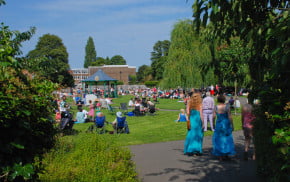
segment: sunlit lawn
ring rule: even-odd
[[[177,123],[173,121],[177,119],[177,117],[180,109],[185,107],[183,103],[177,100],[163,99],[159,99],[159,102],[156,107],[161,109],[153,116],[127,116],[127,120],[130,130],[130,134],[109,134],[109,132],[102,135],[107,135],[107,137],[111,139],[115,139],[120,145],[131,145],[149,143],[161,142],[179,140],[184,140],[186,133],[186,122],[181,122]],[[113,99],[115,111],[119,111],[118,107],[121,102],[127,103],[132,96],[124,96],[117,98]],[[85,132],[89,126],[94,123],[86,123],[84,124],[75,124],[74,129],[80,132]],[[101,110],[106,116],[106,120],[110,122],[114,120],[115,114],[110,112],[106,109]],[[240,115],[233,115],[234,120],[235,130],[240,130],[241,126]],[[113,131],[112,127],[109,123],[106,127],[106,131]],[[212,135],[212,131],[207,131],[204,135]]]

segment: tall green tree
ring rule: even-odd
[[[92,37],[89,37],[85,48],[85,55],[84,68],[88,68],[89,65],[90,67],[92,63],[96,61],[97,55],[95,48],[94,42]]]
[[[181,87],[186,88],[199,87],[203,85],[208,85],[213,83],[214,77],[213,73],[210,71],[206,73],[202,73],[200,65],[209,62],[211,58],[207,45],[203,44],[199,41],[199,37],[195,35],[192,26],[192,20],[183,20],[176,23],[173,30],[171,34],[171,45],[169,50],[169,54],[167,58],[167,62],[164,67],[164,72],[162,84],[163,87],[169,88],[181,86]]]
[[[126,65],[126,60],[120,55],[117,55],[113,56],[110,60],[110,65]]]
[[[289,73],[290,61],[290,39],[289,35],[290,29],[290,20],[289,16],[290,12],[289,4],[289,0],[253,0],[227,1],[205,0],[196,0],[193,6],[194,12],[194,22],[197,33],[203,27],[207,27],[211,21],[213,28],[211,33],[215,38],[229,42],[231,37],[240,37],[243,42],[250,47],[250,55],[248,61],[249,68],[252,81],[253,92],[250,93],[249,101],[252,102],[253,98],[258,98],[262,101],[260,105],[256,110],[256,119],[254,125],[254,130],[258,171],[261,174],[265,175],[267,180],[272,181],[285,181],[289,180],[289,160],[289,141],[290,131],[289,127],[290,115],[290,89],[289,82],[290,77]]]
[[[170,45],[170,41],[169,40],[166,40],[162,41],[157,41],[153,47],[153,51],[151,53],[151,61],[152,75],[154,80],[160,80],[163,78],[164,64],[166,63],[169,50]]]
[[[137,77],[138,82],[141,83],[142,81],[142,83],[151,79],[151,67],[147,65],[143,65],[139,67],[136,75]]]
[[[61,39],[58,36],[49,34],[46,34],[41,37],[40,37],[35,49],[29,52],[27,56],[28,61],[33,59],[37,59],[37,66],[34,65],[35,69],[34,71],[38,72],[43,76],[48,79],[54,82],[54,83],[58,83],[64,86],[74,86],[74,81],[72,76],[69,72],[70,68],[68,62],[68,54],[66,48],[63,43]],[[34,64],[29,64],[32,65]]]
[[[250,48],[242,43],[238,37],[237,37],[230,39],[230,45],[225,42],[221,46],[217,47],[217,59],[220,63],[219,69],[220,75],[216,75],[222,80],[223,85],[230,86],[235,85],[241,87],[249,87],[250,81],[250,76],[248,62],[250,50]]]

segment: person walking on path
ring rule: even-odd
[[[236,153],[233,140],[232,131],[234,130],[233,121],[230,110],[229,105],[225,105],[225,98],[223,95],[219,95],[217,98],[218,105],[215,108],[216,116],[217,116],[215,132],[214,132],[212,140],[213,146],[213,155],[219,157],[219,160],[227,160],[231,159],[227,156],[231,155],[235,155]]]
[[[215,118],[214,105],[214,99],[210,96],[209,92],[207,92],[205,97],[202,102],[202,112],[204,120],[204,131],[207,131],[207,123],[209,119],[210,122],[211,130],[214,131],[214,127],[213,122]]]
[[[187,105],[187,114],[189,117],[189,125],[187,134],[186,139],[184,145],[184,154],[191,156],[192,155],[200,155],[202,154],[203,134],[203,125],[202,104],[202,99],[200,94],[198,93],[194,93],[191,97]]]
[[[244,159],[244,160],[248,160],[248,152],[251,141],[251,140],[253,137],[253,127],[252,122],[255,118],[254,114],[253,116],[252,109],[253,109],[251,104],[245,104],[244,106],[243,104],[241,118],[243,130],[244,135],[245,139]],[[253,159],[254,161],[255,159],[255,152],[254,150]],[[255,146],[254,149],[255,151]]]

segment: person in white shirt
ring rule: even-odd
[[[214,106],[214,100],[210,95],[207,91],[206,96],[203,100],[202,105],[202,110],[204,121],[204,131],[207,131],[207,122],[209,119],[210,123],[211,129],[213,132],[214,130],[213,122],[215,117]]]

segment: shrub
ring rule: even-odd
[[[275,98],[277,94],[265,90],[262,94],[264,100],[262,100],[261,105],[255,109],[256,119],[254,123],[254,131],[256,152],[257,166],[259,174],[265,177],[266,181],[285,181],[289,180],[289,171],[290,167],[289,160],[290,130],[289,128],[290,122],[290,103],[288,102],[284,108],[284,112],[283,113],[283,102],[273,102],[273,98]],[[279,99],[282,101],[284,100],[281,96]]]
[[[28,179],[32,178],[34,171],[31,164],[36,156],[41,154],[52,147],[54,143],[54,137],[55,131],[52,123],[49,119],[52,110],[51,107],[51,93],[57,86],[49,81],[48,81],[31,74],[21,68],[21,62],[17,61],[14,57],[17,53],[17,47],[21,41],[31,34],[30,32],[20,34],[11,32],[7,27],[2,25],[0,39],[0,113],[1,111],[0,120],[0,162],[0,180],[15,180]]]
[[[145,81],[145,83],[144,84],[148,87],[153,87],[158,85],[160,83],[157,81]]]
[[[137,181],[137,175],[134,169],[133,163],[131,160],[131,155],[129,151],[115,144],[112,139],[105,135],[81,133],[77,136],[68,136],[60,138],[55,148],[50,152],[46,154],[43,161],[44,167],[44,173],[40,175],[40,180],[43,181],[112,181],[126,181],[130,182]]]

